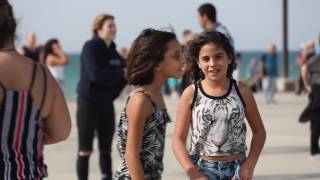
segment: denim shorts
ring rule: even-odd
[[[240,174],[239,176],[240,168],[241,164],[244,162],[244,158],[239,159],[235,160],[227,161],[207,160],[205,160],[201,158],[199,158],[196,165],[201,173],[206,176],[209,180],[230,180],[234,177],[234,180],[240,180]]]

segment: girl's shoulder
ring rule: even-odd
[[[196,99],[198,89],[197,85],[193,83],[193,84],[190,85],[185,88],[181,96],[180,101],[180,106],[184,106],[189,107],[192,109],[194,103]]]
[[[129,103],[137,105],[149,105],[150,103],[150,99],[147,93],[141,90],[135,90],[131,92],[128,97],[127,104]]]
[[[248,85],[242,82],[238,82],[237,89],[239,96],[245,108],[246,106],[247,108],[248,100],[248,99],[252,99],[253,98],[253,94],[251,90]]]
[[[235,83],[238,83],[236,84],[241,94],[242,95],[246,95],[251,94],[251,90],[248,85],[243,82],[239,81]]]
[[[192,84],[191,84],[185,88],[182,94],[182,97],[193,97],[193,96],[197,90],[198,89],[198,85],[194,83]]]
[[[149,96],[148,95],[148,94],[143,91],[137,90],[133,90],[128,97],[126,105],[126,109],[131,109],[131,108],[136,110],[137,111],[143,111],[150,112],[150,115],[153,111],[153,106]]]

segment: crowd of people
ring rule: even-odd
[[[252,60],[248,74],[250,78],[247,84],[239,81],[239,73],[241,54],[236,53],[234,40],[229,30],[218,20],[215,5],[206,2],[198,8],[198,22],[203,31],[199,35],[188,30],[183,32],[184,42],[180,44],[175,33],[151,28],[143,30],[134,41],[129,50],[124,49],[119,53],[114,42],[117,31],[115,17],[109,14],[100,14],[94,20],[92,30],[92,38],[86,41],[82,48],[80,58],[80,79],[77,86],[77,105],[76,120],[78,136],[76,171],[79,180],[87,180],[89,176],[89,162],[93,149],[93,141],[96,136],[98,140],[99,158],[102,180],[112,180],[138,179],[157,180],[162,178],[165,137],[167,123],[171,121],[164,100],[163,88],[167,84],[170,93],[176,87],[166,83],[170,78],[179,79],[177,91],[180,97],[174,130],[172,148],[174,154],[184,171],[187,178],[194,180],[213,180],[218,179],[251,180],[266,138],[266,132],[253,95],[256,90],[263,89],[267,103],[274,103],[278,73],[278,55],[274,43],[270,47],[268,53],[262,55],[260,61]],[[30,33],[24,46],[20,49],[14,46],[16,26],[13,10],[8,1],[0,0],[0,139],[1,143],[0,158],[0,177],[7,180],[14,179],[41,179],[47,176],[46,164],[43,160],[43,145],[56,143],[66,139],[70,133],[71,125],[70,115],[61,88],[64,82],[64,66],[70,62],[57,39],[50,39],[42,46],[37,46],[35,33]],[[320,60],[319,55],[310,56],[310,60],[300,63],[302,74],[301,79],[307,92],[311,92],[308,118],[311,122],[311,155],[320,156],[319,146],[320,124],[318,119],[320,110]],[[126,98],[126,103],[121,114],[119,124],[115,123],[115,112],[113,103],[127,84],[135,87]],[[117,125],[116,140],[120,158],[120,164],[113,173],[111,147],[115,130]],[[246,120],[252,132],[252,139],[246,139],[247,129]],[[186,142],[190,133],[190,146]],[[248,143],[252,144],[247,148]]]

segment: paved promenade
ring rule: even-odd
[[[277,104],[267,105],[260,94],[256,95],[256,100],[267,131],[267,141],[264,149],[254,173],[254,179],[261,180],[313,180],[320,179],[320,161],[310,159],[309,154],[309,123],[303,124],[298,123],[297,118],[308,101],[306,96],[299,97],[291,93],[280,93],[276,95]],[[70,102],[69,105],[72,117],[72,132],[68,140],[59,144],[55,145],[46,146],[45,151],[45,160],[48,166],[49,176],[48,180],[76,180],[75,166],[77,149],[77,134],[75,120],[75,112],[76,106],[74,102]],[[171,140],[173,132],[174,123],[168,124],[164,163],[165,169],[163,176],[163,180],[182,180],[187,179],[180,166],[175,159],[171,150]],[[90,160],[90,180],[96,180],[100,179],[100,174],[96,143],[95,141],[95,150],[93,155]],[[168,109],[173,121],[175,120],[175,108],[178,102],[178,98],[167,98],[166,101]],[[118,153],[114,142],[112,156],[114,161],[113,168],[117,168],[119,161]],[[117,100],[116,104],[117,121],[119,118],[119,113],[122,109],[124,104],[124,100]],[[248,127],[248,139],[251,139],[250,130]]]

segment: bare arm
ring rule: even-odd
[[[264,75],[264,62],[262,61],[261,60],[258,66],[257,80],[258,79],[262,79]]]
[[[69,59],[67,55],[61,50],[57,50],[56,53],[56,55],[48,55],[47,58],[47,62],[46,60],[47,65],[52,66],[61,65],[65,65],[69,63]]]
[[[172,144],[173,151],[177,160],[178,160],[181,165],[190,179],[202,179],[200,178],[206,179],[197,169],[193,164],[190,158],[186,148],[186,140],[190,123],[191,117],[191,106],[193,98],[194,92],[194,88],[190,86],[186,88],[181,97],[179,105],[177,111],[177,115],[175,127]]]
[[[251,142],[250,151],[246,160],[242,166],[240,172],[241,180],[251,180],[253,175],[253,172],[259,157],[264,145],[266,137],[266,134],[265,129],[258,110],[254,97],[250,89],[245,84],[241,83],[239,83],[239,87],[241,95],[242,95],[246,105],[245,115],[252,131],[253,136],[252,137]]]
[[[306,64],[302,65],[301,70],[301,74],[303,82],[307,90],[310,92],[311,90],[310,84],[308,80],[308,69],[306,65],[304,65]]]
[[[44,120],[44,132],[45,136],[44,140],[44,144],[53,144],[64,140],[69,136],[71,129],[71,120],[69,111],[62,91],[59,86],[47,70],[46,69],[47,73],[49,82],[52,84],[52,90],[54,94],[52,99],[53,99],[52,105],[48,115]]]
[[[125,159],[132,180],[140,180],[144,179],[144,171],[140,159],[140,154],[142,143],[143,136],[144,126],[146,120],[152,113],[152,106],[149,100],[144,94],[140,93],[135,93],[130,99],[127,105],[127,110],[126,108],[128,120],[128,130],[126,146]]]
[[[24,55],[25,53],[24,49],[22,48],[17,48],[17,52],[21,55]]]

